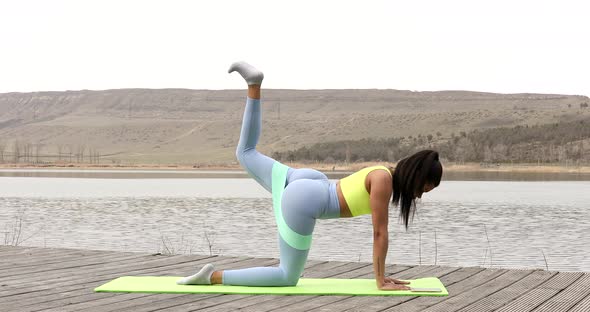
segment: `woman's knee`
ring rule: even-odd
[[[295,278],[290,278],[286,279],[283,285],[281,286],[296,286],[298,282],[299,278],[299,277]]]
[[[296,286],[300,278],[300,274],[296,272],[291,272],[283,270],[284,272],[283,277],[277,286]]]
[[[240,164],[244,165],[249,153],[251,153],[251,151],[256,151],[253,149],[245,149],[239,146],[238,146],[235,152],[236,157],[240,163]]]
[[[247,170],[245,171],[251,172],[260,170],[260,167],[264,167],[264,163],[260,153],[256,149],[252,149],[240,150],[236,150],[236,156],[241,166]]]

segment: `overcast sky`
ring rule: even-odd
[[[590,95],[590,5],[588,1],[490,0],[373,1],[313,0],[281,1],[228,1],[222,0],[196,1],[127,1],[123,0],[107,1],[52,1],[0,0],[0,92],[127,88],[235,89],[246,86],[237,74],[227,75],[227,69],[234,60],[245,60],[265,71],[264,88],[324,89],[361,88],[425,90],[466,90],[508,93],[528,92]]]

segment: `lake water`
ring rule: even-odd
[[[270,194],[239,171],[216,171],[188,174],[181,171],[164,173],[131,171],[126,177],[123,171],[110,172],[104,169],[98,172],[79,171],[51,173],[45,170],[23,171],[0,169],[0,243],[11,243],[16,220],[22,220],[21,239],[27,239],[20,245],[147,252],[210,253],[232,256],[278,257],[277,237]],[[418,212],[408,232],[397,221],[397,209],[390,209],[390,244],[387,262],[391,263],[518,268],[538,268],[567,271],[590,271],[590,181],[518,181],[494,181],[443,181],[438,189],[425,195],[418,205]],[[318,221],[309,258],[314,259],[352,261],[372,261],[372,232],[370,215],[356,218]]]

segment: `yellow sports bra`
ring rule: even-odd
[[[390,170],[384,166],[371,166],[373,167],[368,167],[354,173],[340,180],[340,187],[344,198],[351,212],[352,216],[356,216],[366,214],[371,214],[370,197],[365,185],[365,181],[368,174],[374,170],[383,169],[387,171],[391,175]]]

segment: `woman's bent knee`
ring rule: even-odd
[[[289,277],[287,276],[281,281],[280,286],[296,286],[298,282],[299,278],[299,276],[293,277]]]

